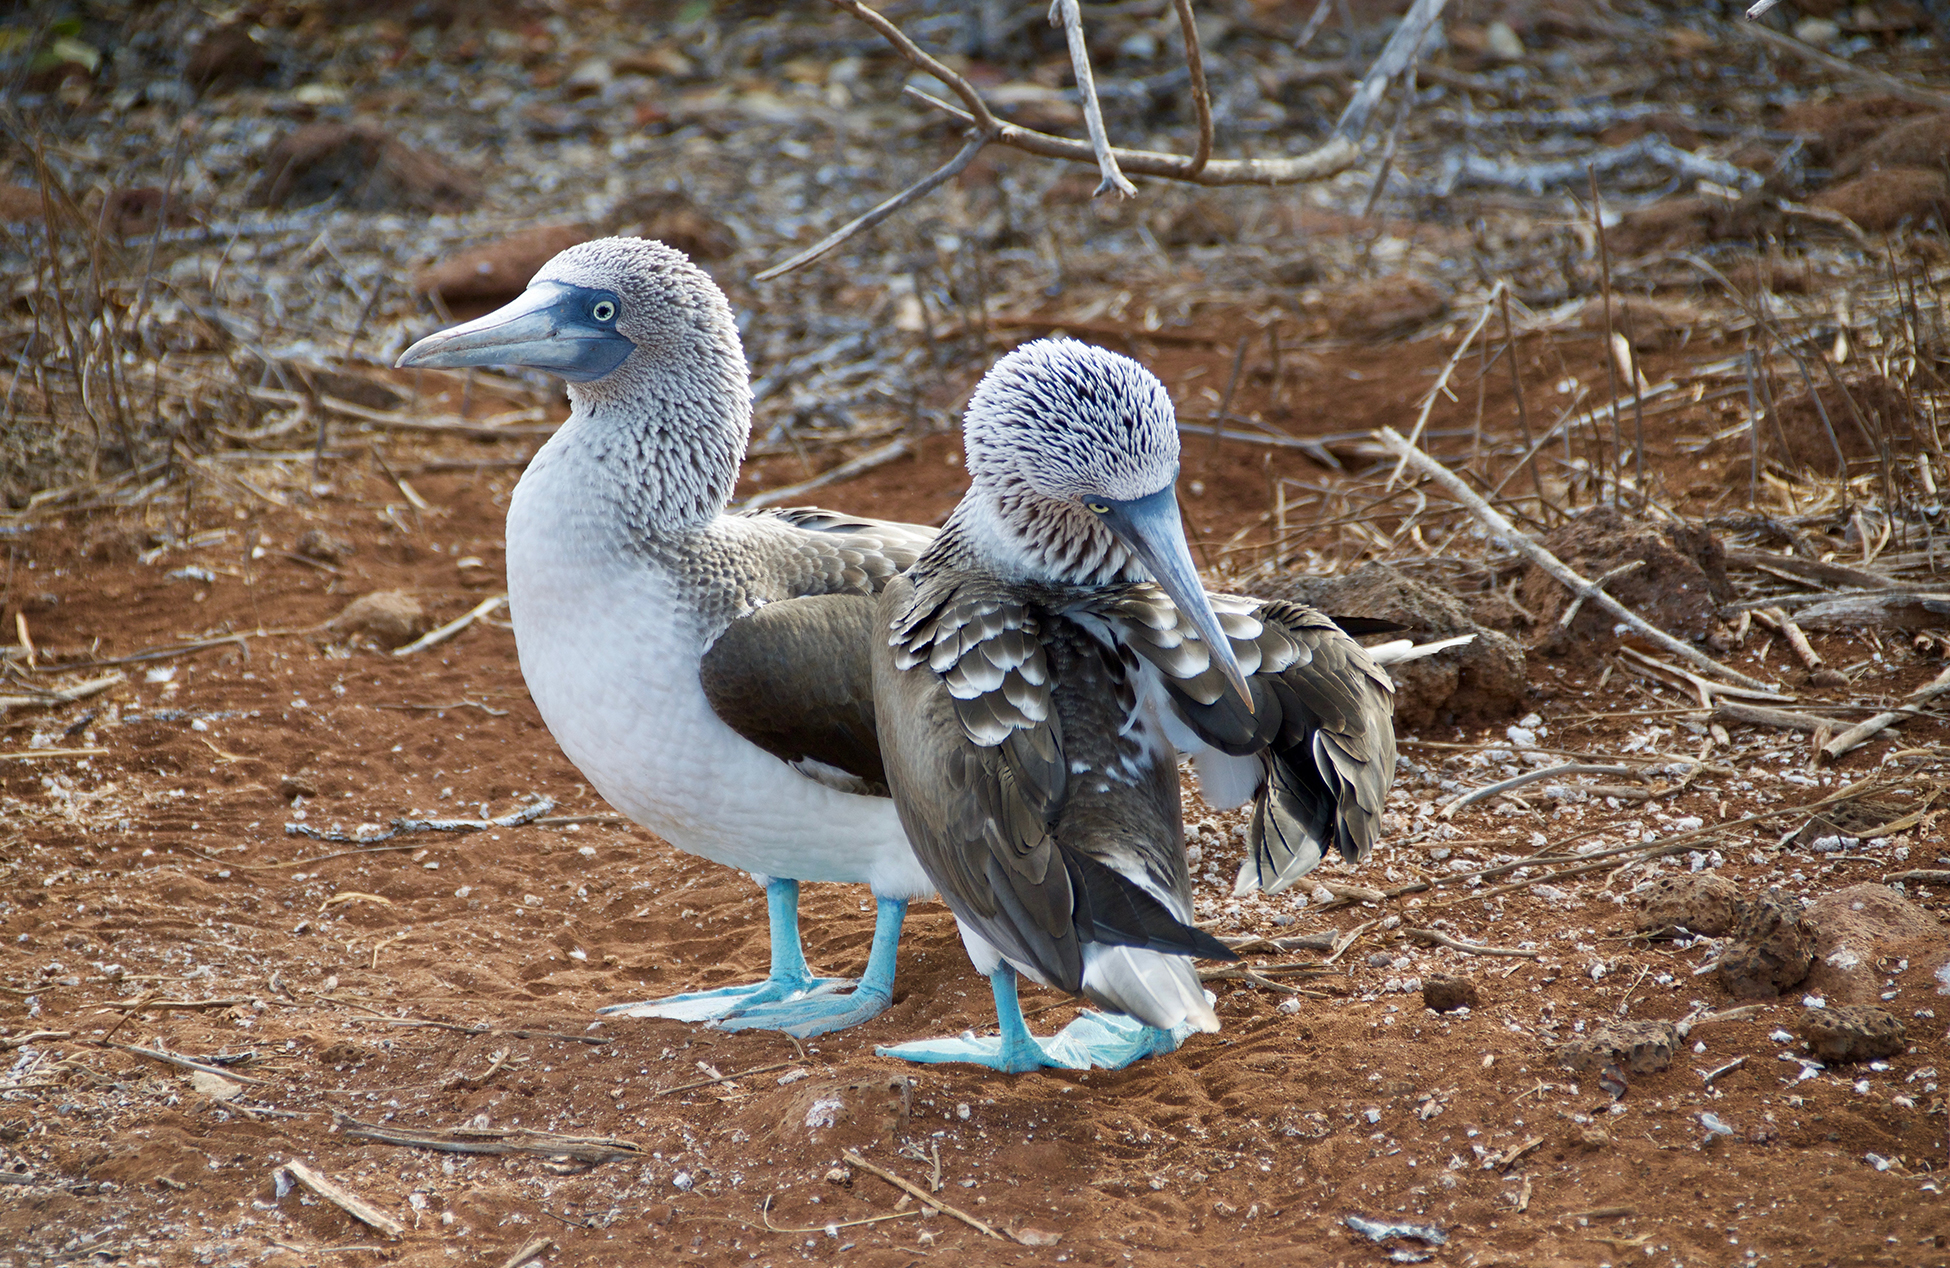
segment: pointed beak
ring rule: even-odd
[[[400,367],[450,368],[495,365],[520,366],[548,371],[576,383],[600,379],[616,369],[636,346],[626,335],[589,318],[591,292],[556,282],[537,282],[510,304],[482,317],[427,336],[408,348],[395,363]]]
[[[1242,701],[1248,713],[1253,713],[1253,693],[1232,651],[1195,569],[1173,487],[1168,485],[1156,493],[1130,501],[1102,500],[1110,509],[1101,518],[1114,534],[1143,561],[1158,583],[1193,624],[1208,647],[1212,659]]]

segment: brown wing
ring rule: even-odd
[[[905,576],[890,583],[881,603],[891,636],[874,654],[881,746],[897,808],[920,860],[956,916],[1018,964],[1033,965],[1046,982],[1075,992],[1082,986],[1082,944],[1095,941],[1181,954],[1228,955],[1223,946],[1187,926],[1114,864],[1132,865],[1123,854],[1162,849],[1166,882],[1181,893],[1187,885],[1179,841],[1175,762],[1122,781],[1102,777],[1121,758],[1127,770],[1141,766],[1127,723],[1134,696],[1127,663],[1077,625],[995,585],[924,582],[921,592]]]
[[[1312,869],[1329,842],[1350,862],[1364,858],[1375,842],[1396,759],[1392,714],[1393,682],[1360,646],[1323,614],[1298,604],[1214,594],[1214,607],[1253,689],[1254,709],[1249,715],[1228,692],[1196,634],[1156,587],[1138,586],[1127,592],[1121,608],[1132,647],[1160,671],[1179,717],[1204,743],[1233,756],[1259,755],[1265,768],[1248,831],[1249,858],[1243,874],[1268,893],[1279,892]]]

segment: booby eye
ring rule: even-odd
[[[1086,501],[1084,504],[1089,511],[1101,515],[1108,514],[1111,508],[1108,504],[1096,501]]]
[[[598,322],[610,322],[617,316],[617,303],[607,299],[602,299],[595,302],[590,309],[591,316]]]

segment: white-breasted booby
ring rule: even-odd
[[[1119,1066],[1219,1026],[1190,959],[1232,954],[1193,924],[1176,767],[1180,751],[1194,755],[1206,800],[1221,808],[1255,802],[1239,888],[1283,889],[1313,868],[1330,841],[1351,862],[1373,845],[1396,762],[1390,677],[1357,643],[1322,614],[1295,604],[1207,594],[1195,573],[1174,494],[1180,442],[1167,389],[1136,361],[1076,341],[1042,340],[1019,347],[991,368],[966,406],[963,429],[970,488],[938,537],[883,590],[873,673],[882,762],[910,841],[957,920],[972,961],[992,979],[1001,1035],[902,1044],[880,1052],[921,1062],[970,1061],[1013,1072],[1043,1066]],[[1050,1041],[1030,1036],[1015,997],[1018,972],[1101,1004]]]
[[[898,937],[907,901],[933,892],[888,799],[878,753],[869,656],[877,593],[932,539],[935,530],[803,510],[726,514],[751,429],[750,375],[730,308],[720,289],[682,254],[655,241],[615,237],[574,246],[544,265],[521,297],[492,314],[423,338],[398,359],[399,366],[519,365],[566,378],[572,414],[528,464],[511,499],[505,536],[509,602],[522,672],[539,712],[567,756],[611,805],[680,849],[753,873],[767,891],[772,970],[764,981],[603,1010],[817,1034],[867,1020],[890,1003]],[[810,974],[798,930],[799,881],[865,882],[877,898],[876,925],[866,970],[856,986]]]

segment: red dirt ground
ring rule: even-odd
[[[515,472],[423,470],[429,459],[518,455],[516,445],[381,448],[429,506],[417,513],[373,462],[338,459],[289,507],[178,504],[120,518],[67,517],[9,539],[6,602],[39,648],[43,686],[101,676],[86,665],[219,632],[252,636],[122,668],[127,679],[84,701],[0,717],[0,1011],[13,1064],[0,1088],[1,1265],[91,1261],[138,1264],[501,1264],[538,1236],[553,1240],[549,1263],[1381,1264],[1389,1257],[1343,1224],[1348,1214],[1433,1222],[1448,1232],[1435,1261],[1459,1265],[1950,1264],[1942,1068],[1950,1068],[1941,934],[1876,964],[1876,992],[1909,1026],[1908,1050],[1882,1064],[1803,1073],[1773,1033],[1794,1023],[1802,990],[1694,1034],[1664,1072],[1633,1076],[1620,1100],[1553,1059],[1551,1046],[1613,1017],[1673,1020],[1739,1003],[1697,968],[1712,951],[1633,939],[1625,892],[1652,872],[1596,873],[1495,898],[1464,886],[1367,903],[1230,902],[1216,874],[1201,881],[1201,910],[1223,933],[1345,931],[1388,917],[1538,957],[1489,958],[1420,946],[1377,924],[1293,997],[1216,980],[1226,1030],[1126,1071],[1008,1076],[878,1059],[873,1045],[992,1023],[945,908],[917,902],[906,927],[894,1007],[870,1024],[805,1044],[657,1021],[594,1021],[600,1004],[751,978],[767,963],[762,900],[747,878],[672,851],[643,830],[598,821],[412,837],[366,849],[286,836],[285,823],[348,828],[404,815],[504,815],[545,794],[563,817],[606,813],[535,717],[505,628],[490,620],[408,658],[320,627],[354,595],[405,588],[445,621],[500,590],[501,517]],[[1423,840],[1436,780],[1489,781],[1465,750],[1502,729],[1404,737],[1432,780],[1401,779],[1388,843],[1358,872],[1328,864],[1323,879],[1382,888],[1609,825],[1615,837],[1808,802],[1946,736],[1928,718],[1808,776],[1805,739],[1744,730],[1692,781],[1641,805],[1475,805]],[[1308,435],[1404,424],[1449,349],[1426,342],[1296,357],[1282,411],[1250,374],[1237,404]],[[1794,816],[1708,843],[1725,876],[1809,898],[1947,853],[1933,814],[1877,851],[1819,855],[1775,847]],[[1561,749],[1611,753],[1688,702],[1533,656],[1531,702]],[[1259,518],[1272,472],[1318,482],[1325,473],[1299,454],[1228,443],[1210,466],[1188,438],[1186,507],[1201,539],[1220,541]],[[627,1141],[627,1159],[586,1167],[537,1156],[447,1154],[348,1139],[338,1116],[408,1128],[530,1128]],[[953,440],[934,437],[913,460],[819,492],[818,503],[861,514],[932,520],[959,495]],[[1698,512],[1745,479],[1745,452],[1679,457],[1671,442],[1711,423],[1711,405],[1660,415],[1652,438],[1676,497]],[[805,897],[807,953],[820,969],[857,973],[872,929],[865,890],[813,885]],[[1819,642],[1835,665],[1887,652],[1854,689],[1896,696],[1937,673],[1902,646],[1837,635]],[[273,1173],[295,1157],[406,1226],[391,1239],[300,1189],[280,1197]],[[112,1039],[209,1060],[249,1054],[235,1100],[194,1090],[186,1072],[101,1043]],[[842,1161],[846,1149],[925,1186],[938,1158],[940,1197],[1014,1239],[991,1238]],[[1472,978],[1484,997],[1468,1014],[1434,1015],[1406,982],[1439,970]],[[1233,339],[1155,346],[1152,363],[1176,385],[1195,364],[1222,381]],[[335,572],[286,555],[309,528],[354,545]],[[1530,341],[1524,371],[1534,386],[1559,377],[1558,348]],[[1476,402],[1471,379],[1430,426],[1467,427]],[[1224,824],[1201,835],[1208,870],[1230,878]],[[1074,1015],[1056,994],[1030,995],[1039,1030]],[[1651,378],[1724,353],[1696,347],[1646,371]],[[758,464],[758,484],[803,478],[789,459]],[[1648,742],[1693,756],[1697,738],[1655,728]],[[1590,382],[1595,340],[1560,345]],[[1501,420],[1511,407],[1496,375],[1486,405]],[[1942,916],[1944,894],[1911,887],[1909,897]],[[1735,662],[1756,671],[1758,630]]]

